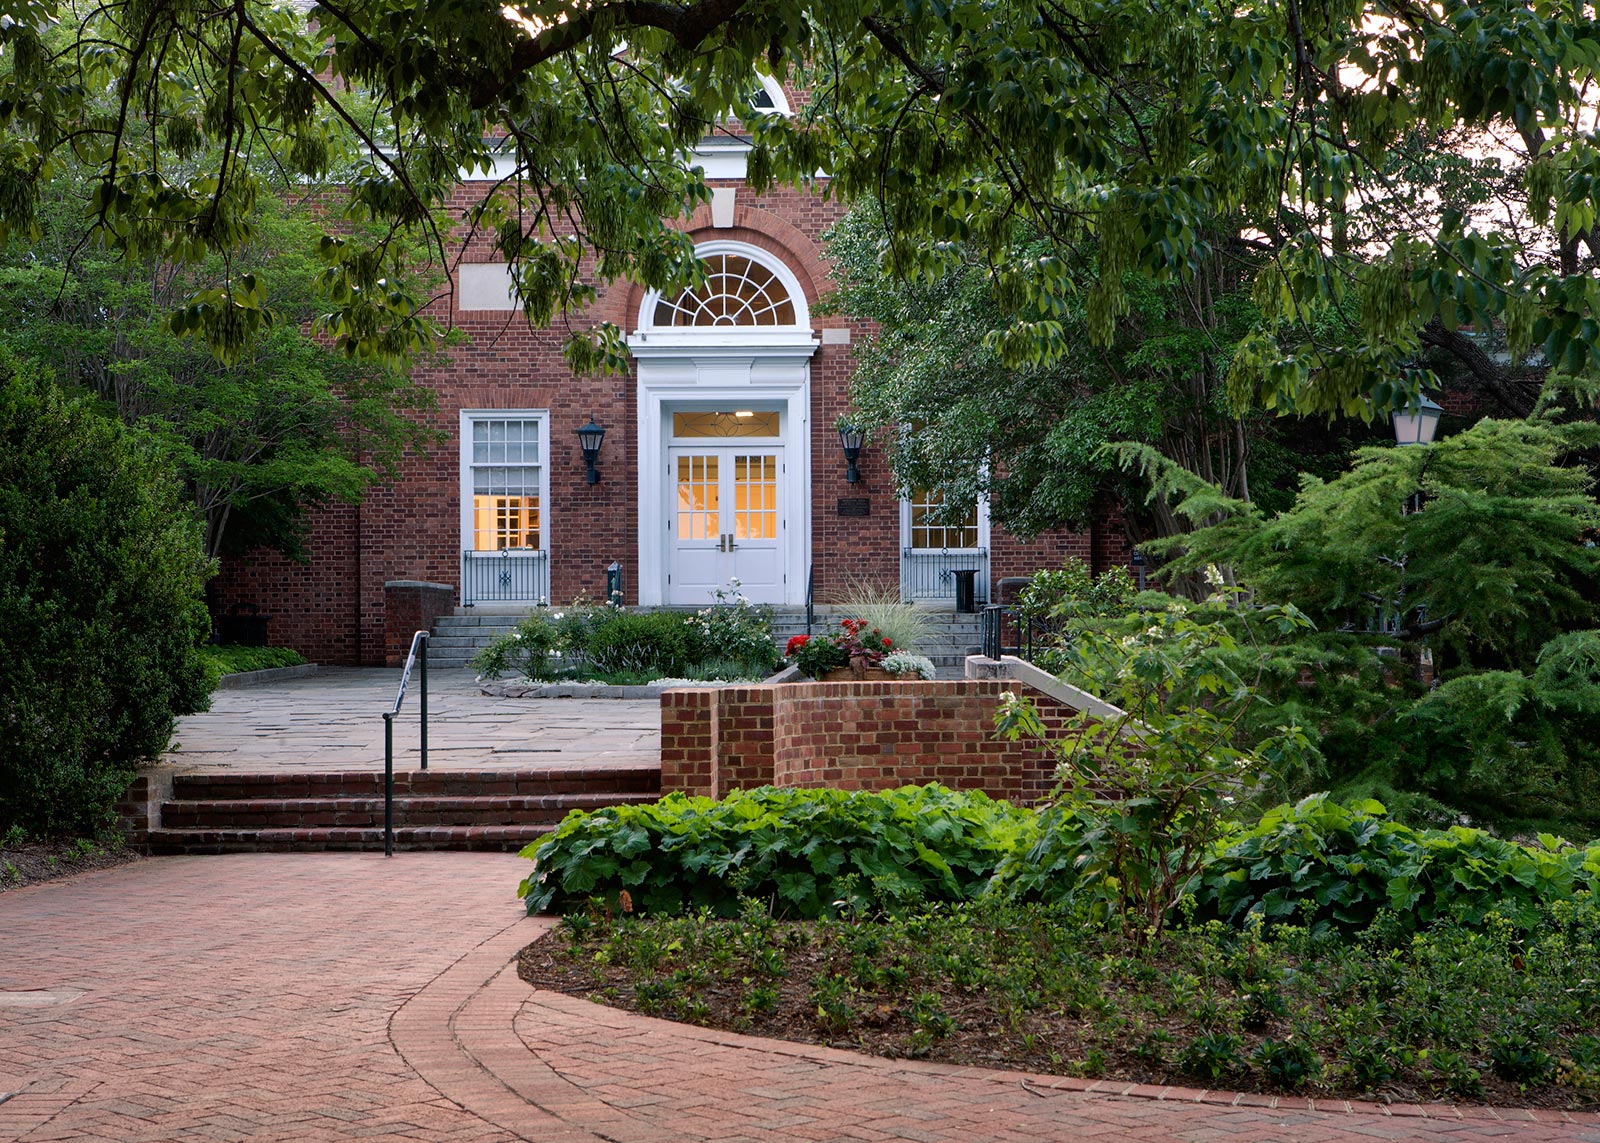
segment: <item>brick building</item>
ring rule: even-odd
[[[957,570],[975,570],[980,601],[998,580],[1082,557],[1098,570],[1128,557],[1120,529],[1112,527],[1019,540],[990,525],[986,505],[976,504],[961,527],[939,525],[920,496],[901,497],[883,454],[868,443],[851,484],[837,428],[848,412],[853,345],[867,330],[862,323],[816,311],[829,286],[822,236],[843,208],[811,191],[781,188],[756,197],[744,183],[745,145],[719,138],[697,153],[714,195],[686,224],[711,270],[707,287],[672,298],[621,283],[605,293],[583,320],[610,320],[626,330],[634,362],[625,376],[574,378],[559,355],[563,332],[530,330],[511,296],[507,271],[485,247],[468,247],[455,271],[449,321],[468,336],[444,367],[417,374],[438,394],[436,421],[450,443],[408,461],[401,481],[373,490],[361,505],[323,511],[314,522],[308,566],[265,552],[225,562],[214,597],[221,610],[246,602],[272,615],[272,643],[291,646],[324,664],[381,664],[385,659],[386,585],[401,581],[450,585],[458,606],[605,598],[608,566],[619,565],[628,604],[700,606],[735,576],[752,600],[782,605],[826,600],[853,575],[900,583],[905,599],[951,604]],[[606,431],[591,484],[576,431],[591,420]],[[764,80],[773,113],[787,111],[786,93]],[[459,191],[459,206],[474,201],[488,188],[468,182]]]

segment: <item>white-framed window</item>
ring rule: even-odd
[[[547,410],[464,410],[461,415],[462,520],[463,550],[479,552],[512,551],[543,551],[548,549],[548,491],[549,415]]]

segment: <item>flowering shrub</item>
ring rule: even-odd
[[[842,621],[838,630],[813,637],[798,636],[790,641],[787,653],[803,674],[813,678],[820,678],[830,671],[848,665],[854,657],[864,659],[868,666],[877,667],[894,649],[893,642],[876,627],[867,630],[864,620],[851,618]]]
[[[777,658],[771,630],[771,607],[753,605],[740,590],[740,580],[732,579],[729,588],[720,588],[712,592],[714,604],[697,612],[694,621],[704,642],[706,659],[737,664],[742,674],[762,677],[776,668]]]
[[[893,675],[900,676],[912,675],[927,680],[936,679],[936,669],[931,659],[924,656],[905,651],[895,651],[885,655],[880,665],[883,669]]]

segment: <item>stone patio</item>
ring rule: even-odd
[[[400,670],[328,668],[308,677],[215,693],[211,711],[181,718],[174,747],[162,762],[182,773],[258,773],[351,771],[383,768],[383,712],[393,706]],[[660,751],[660,704],[658,699],[516,699],[484,696],[468,669],[438,669],[429,675],[429,769],[473,770],[658,765]],[[395,728],[395,768],[410,770],[417,765],[419,679],[414,676]]]

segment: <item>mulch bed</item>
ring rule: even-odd
[[[916,1035],[906,994],[862,997],[848,1032],[843,1037],[821,1031],[813,992],[817,978],[836,968],[821,950],[791,947],[786,953],[786,975],[766,980],[779,991],[777,1001],[764,1012],[752,1015],[739,982],[712,980],[687,992],[675,1011],[662,1011],[660,1002],[641,1009],[636,990],[638,980],[628,968],[594,962],[591,946],[573,950],[558,931],[520,950],[518,975],[533,987],[588,999],[623,1010],[762,1037],[859,1051],[887,1058],[916,1058],[951,1064],[1159,1085],[1226,1089],[1405,1104],[1447,1101],[1467,1106],[1600,1110],[1576,1092],[1548,1086],[1527,1090],[1485,1072],[1482,1099],[1460,1098],[1394,1081],[1377,1090],[1347,1090],[1329,1077],[1293,1092],[1266,1087],[1259,1076],[1241,1073],[1213,1082],[1186,1075],[1170,1064],[1153,1064],[1131,1049],[1126,1037],[1113,1044],[1095,1035],[1093,1021],[1046,1010],[1031,1011],[1021,1020],[1003,1015],[990,995],[940,988],[937,1007],[953,1019],[954,1029],[936,1039]],[[1182,1027],[1176,1022],[1164,1031],[1182,1037]]]
[[[0,847],[0,892],[121,865],[141,859],[141,854],[124,846],[95,845],[89,848],[75,841],[53,843],[30,844]]]

